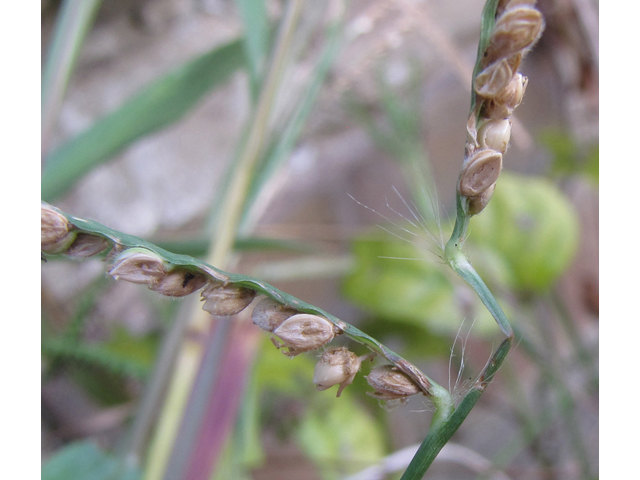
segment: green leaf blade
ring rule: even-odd
[[[104,117],[87,130],[60,146],[48,156],[42,177],[41,194],[44,200],[50,200],[63,194],[78,180],[92,169],[111,158],[140,137],[159,130],[177,121],[193,108],[202,97],[213,88],[230,78],[244,63],[241,40],[236,40],[209,52],[189,62],[178,69],[153,82],[126,102],[120,108]]]
[[[126,466],[114,456],[102,451],[92,441],[83,441],[69,445],[57,453],[43,464],[41,474],[41,480],[139,480],[142,473],[132,466]]]

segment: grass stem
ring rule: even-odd
[[[303,0],[291,0],[288,4],[277,38],[272,61],[268,71],[245,144],[240,154],[228,192],[220,208],[221,215],[218,220],[215,230],[216,234],[207,257],[207,262],[219,266],[226,266],[235,240],[249,186],[264,144],[270,116],[274,105],[294,31],[303,6]],[[200,367],[205,348],[203,344],[193,340],[193,334],[197,339],[200,333],[206,332],[212,320],[211,316],[198,306],[193,311],[187,334],[181,347],[165,404],[150,452],[145,473],[145,480],[158,480],[165,478],[170,452],[175,444],[189,395],[196,379],[196,374]],[[172,457],[173,462],[182,463],[182,460]],[[197,435],[193,428],[189,436]]]

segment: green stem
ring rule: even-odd
[[[303,0],[291,0],[288,5],[279,32],[272,61],[257,106],[246,141],[238,159],[229,187],[227,195],[220,206],[221,215],[215,229],[216,234],[207,258],[208,262],[217,265],[226,265],[233,247],[237,234],[249,188],[262,150],[270,116],[273,108],[293,35],[303,4]],[[153,454],[149,463],[146,476],[148,480],[161,478],[169,466],[167,460],[170,449],[175,445],[181,419],[187,403],[187,398],[196,380],[196,372],[201,364],[205,346],[185,340],[178,358],[178,367],[174,373],[172,383],[163,412],[161,425],[154,441]],[[211,318],[199,309],[194,309],[190,325],[191,331],[206,331]],[[177,465],[188,461],[171,455],[171,465]],[[197,434],[192,427],[190,431],[191,436]]]
[[[455,410],[445,419],[436,419],[435,415],[428,433],[400,480],[421,480],[425,473],[440,451],[457,430],[466,418],[505,359],[511,346],[512,336],[504,340],[490,360],[473,386]]]
[[[183,311],[178,316],[164,339],[155,363],[153,372],[146,388],[138,411],[135,416],[126,448],[127,462],[139,468],[154,425],[157,419],[157,413],[161,406],[163,394],[175,364],[177,353],[187,327],[189,318]]]
[[[228,254],[232,249],[237,233],[252,177],[264,145],[264,140],[282,76],[297,22],[303,6],[303,0],[293,0],[289,2],[277,40],[271,65],[261,93],[244,149],[237,161],[237,169],[231,183],[229,194],[221,208],[221,217],[216,226],[216,234],[211,253],[208,258],[209,263],[216,265],[224,265]]]
[[[504,334],[508,337],[513,336],[513,331],[503,311],[490,291],[482,279],[477,273],[462,251],[463,246],[469,221],[469,217],[466,213],[466,200],[462,200],[461,195],[457,194],[458,212],[452,236],[445,248],[445,258],[453,270],[469,284],[476,292],[485,306],[495,319]]]

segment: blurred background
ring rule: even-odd
[[[257,277],[366,331],[458,395],[476,377],[503,337],[473,292],[438,257],[449,235],[455,210],[455,185],[463,157],[472,76],[484,2],[477,0],[304,1],[195,0],[42,0],[42,199],[75,216],[94,219],[114,229],[145,238],[169,250],[205,258],[215,239],[238,159],[246,154],[249,132],[262,131],[241,214],[234,255],[224,269]],[[391,410],[380,407],[361,374],[336,400],[334,389],[317,393],[312,382],[315,354],[286,359],[255,326],[242,352],[245,365],[228,378],[218,374],[226,365],[213,320],[194,385],[181,392],[188,398],[178,432],[168,437],[161,430],[171,379],[181,377],[176,357],[184,325],[197,298],[170,301],[141,286],[109,279],[99,258],[80,262],[53,259],[42,265],[42,478],[398,479],[428,430],[431,407],[423,396]],[[494,293],[516,329],[516,341],[503,368],[431,468],[427,478],[596,479],[598,464],[598,0],[539,0],[548,26],[520,70],[530,79],[523,103],[516,109],[511,142],[494,197],[484,212],[472,219],[467,249],[471,261]],[[240,397],[221,423],[207,423],[227,388]],[[271,60],[280,38],[282,70],[274,73]],[[265,98],[271,102],[267,118],[255,113]],[[261,95],[269,77],[274,79],[272,96]],[[356,344],[347,344],[358,354],[366,353]]]

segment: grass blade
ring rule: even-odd
[[[44,69],[41,88],[41,152],[47,152],[52,130],[59,112],[69,79],[72,73],[85,37],[92,25],[103,0],[66,0],[63,4],[56,22],[55,29]]]
[[[269,27],[268,16],[265,2],[249,0],[235,0],[235,4],[238,9],[244,25],[244,48],[247,61],[248,71],[250,83],[251,96],[254,102],[257,100],[261,81],[261,72],[263,68],[269,42]]]
[[[61,195],[80,178],[96,166],[111,158],[137,139],[143,136],[167,126],[181,118],[185,114],[211,89],[225,81],[243,65],[244,59],[241,40],[236,40],[221,47],[215,49],[189,62],[165,76],[155,81],[129,100],[117,110],[98,121],[95,125],[58,148],[48,157],[46,166],[42,176],[42,198],[48,200]]]
[[[331,24],[327,30],[327,43],[308,87],[301,98],[300,104],[293,113],[283,132],[272,144],[260,163],[255,174],[248,192],[245,205],[245,213],[240,231],[245,232],[251,222],[251,210],[257,199],[258,194],[288,158],[300,137],[304,125],[308,116],[312,110],[326,76],[338,53],[341,45],[343,26],[342,17]]]

